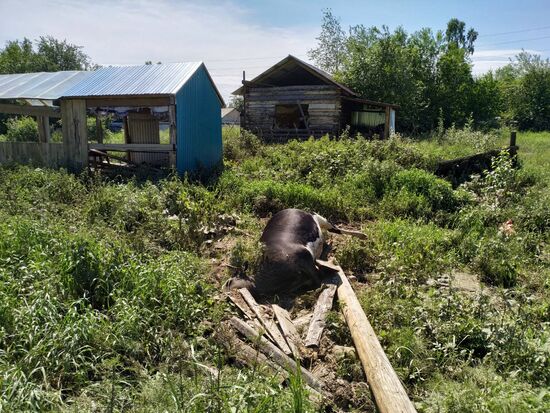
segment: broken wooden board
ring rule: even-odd
[[[287,311],[276,304],[273,304],[272,307],[273,311],[285,338],[293,354],[294,358],[299,359],[301,358],[300,348],[301,344],[301,339],[299,334],[296,328],[291,319],[290,315]]]
[[[251,294],[248,289],[242,288],[238,290],[248,305],[252,310],[266,331],[271,337],[276,345],[287,355],[291,355],[293,354],[285,339],[279,330],[275,322],[266,316],[263,312],[259,304],[255,300]]]
[[[255,314],[246,302],[239,291],[231,290],[233,291],[228,292],[227,295],[230,301],[249,319],[252,320],[255,318]]]
[[[327,284],[325,289],[320,294],[316,304],[312,318],[309,325],[305,341],[305,345],[308,347],[319,347],[320,340],[326,323],[326,317],[332,306],[335,294],[338,286],[334,284]]]
[[[297,371],[297,367],[299,366],[296,361],[289,357],[273,344],[264,338],[261,334],[248,324],[236,317],[232,317],[230,320],[231,325],[242,334],[250,341],[257,344],[259,350],[269,357],[277,364],[289,372]],[[308,386],[317,391],[323,394],[323,383],[312,375],[311,372],[300,366],[300,371],[304,380]]]

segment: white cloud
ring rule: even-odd
[[[204,60],[224,98],[240,85],[243,69],[247,71],[247,79],[255,76],[288,54],[303,56],[314,44],[319,27],[268,27],[255,24],[249,11],[230,1],[219,2],[169,1],[124,0],[119,2],[99,0],[91,2],[60,0],[45,2],[41,0],[1,0],[0,5],[2,20],[0,27],[0,42],[26,37],[34,39],[42,35],[50,35],[82,46],[96,64],[142,64],[147,60],[169,62]]]
[[[495,70],[508,64],[511,60],[515,60],[515,56],[522,52],[522,49],[500,49],[498,50],[476,50],[472,57],[474,75],[482,74],[490,70]],[[536,50],[526,49],[525,51],[529,53],[537,54],[541,53]]]

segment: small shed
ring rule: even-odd
[[[250,81],[243,79],[243,85],[232,94],[243,96],[243,110],[241,116],[241,127],[256,134],[266,141],[284,141],[290,138],[307,138],[311,136],[318,137],[326,134],[336,135],[349,126],[352,132],[359,132],[368,136],[388,137],[391,131],[395,131],[395,111],[398,106],[390,103],[378,102],[364,98],[335,80],[325,72],[291,55],[290,55]]]
[[[221,111],[222,121],[222,125],[239,125],[240,123],[240,112],[234,107],[228,107],[226,108],[222,108]]]
[[[88,166],[90,155],[105,154],[115,151],[128,153],[128,163],[146,162],[158,166],[174,166],[180,174],[214,167],[222,161],[221,116],[220,111],[224,102],[203,62],[134,66],[104,67],[92,72],[59,72],[51,74],[0,75],[0,113],[11,113],[37,116],[46,132],[41,132],[39,142],[0,142],[0,163],[11,162],[29,163],[47,166],[63,166],[75,170],[82,170]],[[90,141],[87,135],[87,117],[96,116],[96,126],[101,128],[100,115],[112,112],[122,113],[124,120],[125,143],[103,143],[103,133],[96,133],[96,142]],[[49,117],[62,118],[63,143],[52,143],[49,136]],[[169,122],[169,132],[167,142],[160,142],[159,124],[162,120]],[[41,80],[44,76],[65,80],[45,86]],[[44,96],[44,89],[48,89],[48,95]]]

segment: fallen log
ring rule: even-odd
[[[332,306],[335,294],[338,286],[334,284],[327,284],[319,296],[315,307],[312,319],[311,319],[305,341],[305,345],[308,347],[319,347],[320,340],[325,326],[326,317]]]
[[[252,310],[266,331],[269,335],[284,353],[288,355],[292,355],[292,352],[285,339],[279,330],[276,324],[270,319],[265,316],[259,305],[255,300],[247,288],[242,288],[238,290],[248,305]]]
[[[342,311],[351,333],[355,346],[377,406],[381,413],[404,413],[416,412],[414,405],[410,400],[401,382],[392,367],[383,349],[354,292],[352,287],[343,271],[340,267],[338,272],[340,284],[337,291]]]
[[[277,364],[289,372],[295,372],[297,366],[296,361],[289,357],[273,344],[260,335],[259,332],[243,321],[236,317],[233,317],[229,320],[232,326],[249,340],[253,342],[257,343],[259,350],[272,359]],[[308,371],[304,368],[300,367],[301,374],[306,384],[313,389],[323,394],[323,383],[317,379]]]
[[[278,322],[282,332],[293,354],[294,358],[299,359],[301,358],[300,350],[299,350],[301,343],[301,339],[296,328],[291,319],[289,314],[286,310],[275,304],[272,304],[272,308],[276,318]]]

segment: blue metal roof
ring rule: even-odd
[[[121,96],[138,95],[173,95],[180,89],[202,64],[202,62],[193,62],[191,63],[177,63],[134,66],[121,66],[103,67],[93,72],[85,79],[64,93],[63,97]]]
[[[91,74],[91,72],[75,71],[62,71],[60,72],[44,72],[20,74],[12,74],[0,75],[0,99],[30,99],[55,100],[63,96],[63,93]]]

